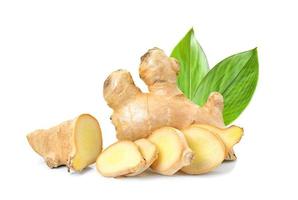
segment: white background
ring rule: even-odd
[[[0,199],[110,199],[114,198],[133,199],[188,199],[257,199],[262,198],[297,199],[298,170],[297,92],[298,80],[297,76],[298,14],[295,1],[252,1],[155,1],[73,1],[54,0],[50,1],[32,0],[23,1],[3,0],[0,4],[0,146],[1,157],[0,166]],[[105,178],[98,174],[93,166],[80,174],[68,174],[66,168],[49,169],[40,157],[32,151],[25,138],[27,133],[38,128],[46,128],[86,112],[98,117],[102,128],[105,147],[116,140],[114,128],[109,120],[111,112],[104,100],[102,94],[103,82],[109,73],[116,69],[123,68],[130,70],[137,84],[145,91],[146,87],[137,75],[140,56],[148,49],[156,46],[162,48],[169,54],[175,45],[192,26],[207,56],[211,67],[222,59],[234,53],[258,47],[260,71],[259,83],[253,99],[242,115],[233,123],[245,128],[245,135],[236,149],[239,160],[225,164],[213,172],[205,175],[191,176],[180,174],[170,177],[148,174],[142,177],[124,178]]]

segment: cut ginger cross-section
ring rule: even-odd
[[[87,167],[95,162],[102,149],[102,137],[101,130],[99,124],[96,119],[92,116],[88,114],[83,114],[72,120],[66,121],[58,125],[48,129],[40,129],[33,132],[27,135],[27,139],[33,150],[43,157],[45,161],[50,168],[54,168],[62,165],[66,165],[70,169],[76,171],[80,171]]]
[[[142,155],[137,146],[133,141],[127,141],[119,141],[113,144],[108,147],[101,153],[96,162],[96,166],[98,171],[104,176],[109,177],[115,177],[122,176],[139,172],[143,169],[146,163]]]
[[[151,134],[148,138],[152,143],[156,145],[159,152],[158,157],[152,165],[151,168],[153,171],[163,175],[172,175],[182,168],[182,167],[186,166],[190,164],[193,158],[193,152],[189,147],[185,138],[182,132],[174,128],[170,127],[165,127],[158,129]]]
[[[221,138],[216,135],[205,129],[194,126],[190,126],[189,128],[182,130],[190,147],[194,152],[194,158],[190,165],[183,167],[182,171],[188,174],[199,174],[206,173],[212,170],[220,165],[223,161],[225,157],[225,146]]]

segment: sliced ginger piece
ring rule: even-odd
[[[158,150],[156,146],[157,145],[155,145],[147,139],[143,139],[145,138],[137,140],[134,143],[137,145],[142,155],[145,160],[145,166],[137,172],[126,175],[129,176],[134,176],[140,174],[150,167],[154,161],[158,158]]]
[[[158,151],[156,146],[153,143],[146,139],[142,138],[133,142],[139,147],[139,151],[140,151],[142,155],[145,160],[145,166],[137,172],[126,175],[127,176],[134,176],[138,175],[142,173],[151,166],[153,162],[157,159],[158,155]]]
[[[104,176],[109,177],[114,177],[123,176],[128,174],[132,174],[138,172],[145,167],[145,161],[142,155],[137,146],[133,141],[123,141],[119,141],[113,144],[108,147],[101,153],[96,162],[96,166],[98,171]]]
[[[172,175],[182,168],[182,167],[186,166],[190,164],[193,158],[193,152],[189,147],[185,138],[182,132],[174,128],[170,127],[164,127],[155,131],[150,135],[148,139],[157,146],[159,152],[158,157],[155,161],[151,166],[152,170],[160,174],[167,175]]]
[[[210,131],[220,137],[224,143],[226,147],[225,158],[225,160],[236,160],[236,156],[233,150],[233,146],[238,143],[241,139],[243,135],[243,129],[237,126],[234,126],[234,125],[224,129],[218,128],[210,125],[204,124],[196,124],[192,125],[195,126],[203,128]]]
[[[57,166],[66,165],[70,169],[76,171],[80,171],[96,161],[96,159],[102,150],[102,136],[100,127],[96,119],[88,114],[83,114],[72,120],[66,121],[56,126],[49,129],[40,129],[33,132],[27,135],[27,138],[29,143],[33,149],[35,151],[45,159],[45,161],[50,168],[59,167]]]
[[[222,163],[225,157],[225,146],[221,139],[216,135],[205,129],[194,126],[190,126],[189,128],[182,130],[190,147],[194,152],[194,159],[190,165],[182,168],[182,171],[188,174],[199,174],[206,173],[212,170],[218,166]]]
[[[143,139],[145,138],[137,140],[135,142],[142,154],[146,162],[146,165],[150,165],[149,166],[157,159],[158,155],[158,150],[155,144],[154,144],[147,139]]]
[[[101,152],[102,150],[102,136],[100,128],[98,123],[95,119],[87,115],[85,115],[78,120],[76,124],[76,130],[74,136],[75,143],[76,147],[76,152],[74,156],[72,158],[70,162],[71,168],[77,171],[80,171],[86,167],[94,163]]]

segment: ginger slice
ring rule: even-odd
[[[148,139],[157,146],[159,152],[158,157],[155,161],[151,166],[151,169],[156,172],[163,175],[172,175],[182,168],[182,167],[186,166],[190,164],[193,158],[193,152],[188,146],[187,142],[182,132],[174,128],[170,127],[164,127],[155,131],[150,135]]]
[[[137,146],[134,142],[130,141],[118,141],[108,147],[101,153],[96,162],[96,166],[98,171],[104,176],[109,177],[116,177],[134,173],[138,172],[145,167],[145,161],[142,155]]]
[[[222,129],[210,125],[204,124],[196,124],[192,125],[195,126],[203,128],[217,135],[221,138],[224,143],[226,147],[225,160],[236,160],[236,155],[234,154],[233,147],[236,144],[240,141],[243,135],[243,128],[238,127],[233,125],[227,128]]]
[[[205,129],[194,126],[190,126],[189,128],[182,130],[190,147],[194,152],[194,159],[190,165],[182,168],[182,171],[188,174],[199,174],[206,173],[212,170],[218,166],[222,163],[225,157],[225,146],[221,139],[216,135]]]
[[[76,171],[80,171],[96,161],[96,159],[102,150],[102,139],[101,130],[99,125],[96,119],[92,116],[88,114],[83,114],[72,120],[66,121],[54,127],[47,129],[40,129],[33,132],[27,135],[27,138],[29,143],[33,149],[35,151],[45,159],[45,161],[50,168],[54,168],[62,165],[66,165],[70,169]]]
[[[139,139],[134,142],[138,147],[142,155],[145,160],[145,166],[137,172],[126,175],[129,176],[135,176],[142,173],[143,172],[151,166],[154,161],[158,158],[158,150],[156,146],[147,139]]]

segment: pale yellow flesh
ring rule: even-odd
[[[101,152],[102,150],[102,141],[101,130],[99,125],[96,119],[91,116],[86,114],[87,115],[82,115],[77,119],[74,132],[75,152],[76,152],[74,157],[71,162],[71,166],[74,170],[79,171],[80,171],[89,165],[94,163]]]
[[[146,166],[148,163],[149,165],[152,164],[153,160],[157,158],[158,151],[156,146],[153,143],[146,139],[138,139],[140,140],[136,140],[135,143],[139,148],[140,151],[144,158],[146,162]]]
[[[157,159],[158,155],[158,151],[156,146],[153,143],[146,139],[139,139],[134,142],[138,147],[145,161],[145,166],[141,169],[138,171],[134,173],[129,174],[126,176],[135,176],[142,173],[143,172],[151,166],[153,162]]]
[[[185,139],[183,133],[182,133],[176,129],[169,127],[164,127],[153,132],[151,136],[147,139],[156,145],[159,153],[157,158],[151,166],[151,169],[161,174],[167,175],[171,175],[187,164],[188,159],[192,160],[192,153],[188,147]],[[187,158],[184,157],[187,156]]]
[[[232,149],[234,145],[238,143],[243,135],[243,129],[237,126],[231,126],[227,128],[223,129],[222,129],[212,126],[204,124],[196,124],[192,126],[203,128],[215,134],[221,138],[224,143],[226,147],[226,154]]]
[[[136,144],[130,141],[120,141],[116,143],[115,143],[107,148],[103,152],[98,158],[96,162],[96,166],[98,171],[104,176],[111,177],[115,177],[124,175],[138,171],[145,165],[145,162]]]
[[[225,147],[221,139],[214,134],[210,132],[205,129],[193,126],[189,127],[189,128],[182,130],[190,147],[194,152],[194,159],[190,165],[183,168],[182,167],[182,171],[189,174],[199,174],[206,173],[212,170],[221,164],[225,157]]]

